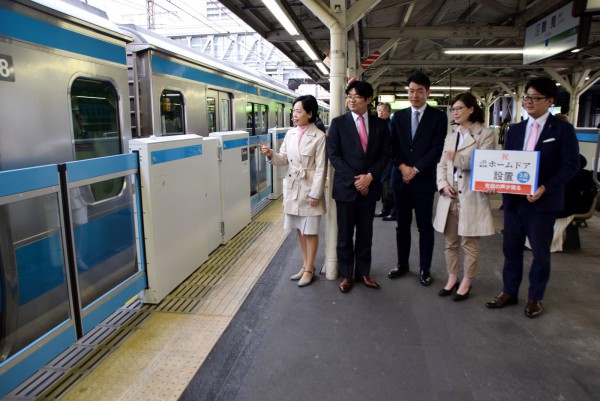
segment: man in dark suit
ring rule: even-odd
[[[528,300],[524,312],[527,317],[533,318],[543,313],[542,302],[551,271],[551,254],[550,249],[553,236],[553,227],[557,215],[564,207],[564,186],[579,170],[579,153],[578,142],[572,125],[551,115],[548,110],[556,99],[558,90],[554,82],[548,78],[532,78],[526,85],[523,105],[529,115],[528,119],[510,128],[505,139],[505,150],[534,150],[539,152],[538,179],[539,186],[534,194],[525,196],[512,194],[503,194],[504,216],[503,247],[504,258],[503,277],[503,291],[485,304],[488,308],[495,309],[518,303],[518,293],[523,274],[523,253],[525,238],[528,238],[532,248],[533,258],[529,274]]]
[[[373,97],[373,88],[368,82],[354,81],[348,85],[346,92],[349,112],[332,120],[329,129],[327,144],[329,160],[334,168],[333,185],[333,197],[336,201],[338,230],[337,247],[337,255],[341,280],[338,288],[344,293],[351,290],[354,278],[370,288],[379,288],[379,284],[370,278],[372,236],[373,232],[373,222],[376,203],[381,195],[381,184],[380,177],[386,167],[389,156],[389,132],[386,122],[367,112]],[[356,229],[356,241],[352,240]]]
[[[420,283],[424,286],[429,286],[433,280],[430,272],[434,243],[434,232],[432,224],[432,214],[436,184],[436,168],[441,156],[448,127],[448,120],[446,114],[427,105],[426,101],[430,93],[430,81],[427,75],[417,72],[409,77],[407,81],[409,99],[411,107],[395,112],[391,125],[392,161],[394,167],[391,180],[396,204],[397,225],[396,232],[397,264],[388,274],[388,278],[397,278],[409,271],[409,259],[411,244],[411,228],[413,209],[415,213],[419,233]]]
[[[392,167],[390,163],[381,176],[382,188],[382,208],[380,212],[375,214],[375,217],[382,217],[384,221],[396,221],[396,215],[392,189],[390,180]],[[378,117],[384,120],[390,128],[391,119],[390,118],[392,111],[391,107],[389,103],[382,102],[377,105],[377,113]]]

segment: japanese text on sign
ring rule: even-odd
[[[473,151],[472,164],[471,189],[477,191],[486,191],[490,189],[495,189],[498,193],[529,194],[534,194],[537,189],[538,170],[539,158],[539,152],[531,151],[520,151],[498,150],[477,149]]]

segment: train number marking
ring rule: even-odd
[[[8,81],[15,82],[15,76],[12,58],[11,56],[0,54],[0,81]]]

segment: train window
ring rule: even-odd
[[[184,132],[184,119],[183,96],[181,92],[170,90],[163,90],[160,100],[161,133],[165,135],[180,134]]]
[[[231,115],[230,106],[230,100],[228,99],[220,99],[220,114],[221,130],[224,131],[230,131],[231,129],[230,124],[230,120],[229,116]]]
[[[268,133],[268,106],[264,105],[256,105],[257,107],[255,122],[255,135],[264,135]]]
[[[75,161],[120,154],[122,153],[121,136],[119,131],[118,108],[118,101],[115,89],[110,82],[94,80],[87,78],[77,78],[73,83],[71,89],[71,108],[75,155]],[[123,190],[123,179],[115,179],[106,182],[92,185],[92,191],[95,201],[103,200],[117,195]]]

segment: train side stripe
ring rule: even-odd
[[[125,47],[110,43],[59,27],[0,7],[0,35],[21,40],[48,47],[67,51],[121,64],[126,65],[126,52]]]
[[[193,67],[183,65],[156,55],[155,55],[152,62],[154,71],[160,73],[166,74],[195,81],[214,85],[246,93],[253,95],[257,95],[281,102],[289,102],[294,98],[287,96],[265,89],[260,89],[252,85],[237,81],[208,71],[204,71]]]
[[[211,73],[177,63],[155,55],[153,58],[152,64],[154,72],[158,72],[183,78],[227,88],[255,95],[257,95],[257,88],[251,85]]]

